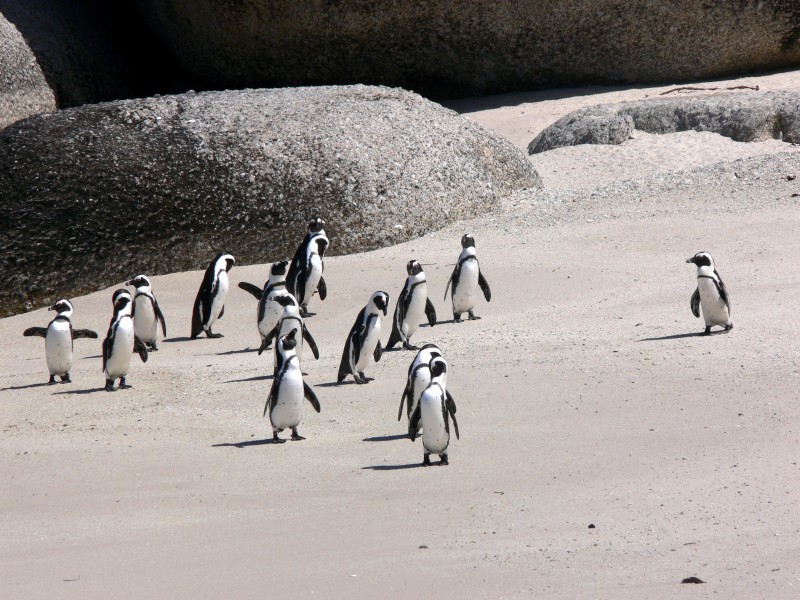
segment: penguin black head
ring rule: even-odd
[[[699,252],[692,257],[686,260],[687,263],[693,263],[699,267],[708,266],[713,266],[713,259],[708,252],[702,251],[704,252]]]
[[[122,296],[126,296],[130,301],[131,296],[129,291],[123,288],[115,290],[112,296],[112,305],[116,306],[118,298]]]
[[[447,365],[445,361],[441,357],[436,357],[430,362],[431,373],[432,379],[440,376],[447,371]]]
[[[295,337],[298,330],[295,328],[289,333],[285,335],[281,338],[281,346],[283,350],[287,351],[291,350],[295,348],[297,343]]]
[[[114,303],[115,312],[118,312],[124,309],[131,301],[130,295],[126,294],[119,294]]]
[[[372,297],[372,301],[377,308],[383,312],[384,316],[388,315],[387,314],[389,297],[388,293],[381,291],[374,293]]]
[[[232,255],[228,255],[226,259],[226,272],[228,272],[232,269],[235,264],[235,259]]]
[[[284,294],[276,297],[274,299],[278,304],[284,307],[293,306],[297,306],[297,302],[294,297],[290,294]]]
[[[65,299],[61,299],[57,301],[47,309],[55,311],[60,315],[64,313],[73,311],[73,307],[70,301]]]
[[[126,285],[132,286],[136,288],[145,287],[151,287],[151,283],[147,277],[143,275],[139,275],[134,278],[126,282],[125,286]]]
[[[422,266],[417,260],[411,259],[407,264],[407,273],[411,276],[419,274],[423,271]]]
[[[284,260],[273,263],[270,270],[270,274],[276,276],[280,275],[284,275],[287,273],[287,269],[289,264],[289,260]]]
[[[316,240],[317,249],[317,253],[322,257],[326,250],[328,245],[328,241],[321,237]]]
[[[308,228],[309,232],[317,233],[323,230],[325,223],[320,217],[314,216],[309,220]]]
[[[462,237],[461,242],[462,248],[476,247],[475,246],[475,241],[473,236],[469,234],[466,234]]]

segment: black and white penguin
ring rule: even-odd
[[[259,300],[257,311],[257,327],[262,341],[259,350],[259,354],[268,349],[271,338],[269,338],[270,333],[274,334],[273,330],[280,319],[285,305],[277,300],[282,297],[291,296],[286,286],[286,275],[289,261],[284,260],[272,264],[269,277],[263,288],[259,288],[253,284],[245,282],[241,282],[237,285],[242,289],[250,293]]]
[[[454,322],[461,323],[461,313],[467,312],[470,320],[478,319],[473,312],[476,299],[479,286],[487,302],[491,301],[491,292],[488,283],[481,272],[475,249],[475,242],[473,236],[465,233],[461,240],[462,250],[454,269],[447,284],[444,297],[445,299],[452,283],[451,297],[453,309]]]
[[[447,450],[450,440],[449,418],[452,417],[456,438],[460,438],[456,416],[456,405],[452,398],[447,396],[446,387],[447,363],[442,357],[436,357],[430,362],[431,376],[431,382],[421,395],[419,401],[419,417],[421,421],[424,452],[423,466],[430,466],[430,454],[434,453],[440,456],[441,465],[449,464]],[[410,432],[417,430],[417,424],[412,421],[409,426],[410,436],[413,442],[416,436]]]
[[[409,423],[409,435],[413,440],[421,427],[421,422],[419,414],[419,399],[423,391],[430,385],[432,378],[430,364],[433,359],[444,357],[441,350],[436,344],[424,344],[419,350],[408,368],[407,381],[401,399],[398,415],[398,422],[402,417],[403,407],[405,403],[407,416]],[[447,398],[451,399],[450,394],[446,390]]]
[[[146,345],[134,334],[134,325],[132,315],[132,297],[127,290],[117,290],[114,295],[116,299],[114,306],[114,313],[105,339],[102,344],[103,362],[103,370],[106,380],[105,390],[109,392],[115,391],[114,386],[115,379],[119,378],[119,389],[126,389],[132,387],[126,383],[126,377],[129,369],[131,357],[134,351],[138,353],[143,362],[147,361],[148,355]]]
[[[276,325],[262,344],[262,348],[266,348],[272,339],[278,339],[296,329],[300,332],[299,339],[295,340],[296,346],[294,350],[299,362],[302,360],[304,346],[303,342],[307,343],[316,359],[319,360],[319,351],[316,343],[300,314],[299,304],[291,294],[277,296],[276,300],[283,309],[281,316]],[[281,368],[281,354],[276,344],[275,353],[275,372]],[[259,355],[264,350],[260,348]]]
[[[314,217],[309,221],[308,232],[290,264],[286,280],[288,290],[296,298],[300,305],[300,312],[302,317],[313,316],[314,313],[308,312],[307,307],[314,293],[318,292],[321,300],[325,300],[327,293],[326,283],[322,276],[324,269],[324,254],[329,245],[329,241],[324,230],[324,221],[318,217]]]
[[[224,315],[224,304],[229,290],[228,273],[235,263],[235,258],[230,254],[221,251],[211,262],[205,273],[204,277],[194,303],[192,318],[191,339],[197,338],[204,330],[208,338],[218,338],[224,336],[212,333],[212,327],[217,320]]]
[[[695,317],[699,318],[701,305],[706,327],[703,335],[710,335],[711,327],[715,325],[723,326],[726,333],[734,327],[730,318],[731,303],[728,292],[721,278],[715,268],[712,256],[707,252],[699,252],[685,262],[697,265],[697,288],[691,298],[690,303],[691,310]]]
[[[307,398],[318,414],[321,410],[319,400],[312,389],[303,379],[299,361],[295,352],[297,328],[280,337],[276,344],[276,351],[281,355],[280,362],[280,369],[276,372],[264,410],[264,417],[268,412],[273,431],[273,439],[277,444],[287,441],[278,437],[279,433],[287,428],[291,428],[292,432],[291,440],[304,440],[297,432],[297,427],[302,420],[303,412],[303,400]]]
[[[35,327],[27,328],[22,334],[27,337],[36,336],[45,338],[45,347],[46,361],[50,374],[49,385],[56,384],[56,376],[60,377],[62,383],[71,383],[70,372],[73,361],[73,339],[82,338],[98,339],[98,334],[94,331],[87,329],[73,329],[71,322],[71,317],[73,313],[73,305],[67,299],[60,299],[47,310],[57,311],[57,316],[49,323],[48,327]]]
[[[144,275],[139,275],[125,283],[136,288],[131,312],[134,320],[134,334],[147,346],[149,351],[157,351],[158,327],[160,322],[163,338],[167,335],[164,316],[152,291],[151,281]]]
[[[348,374],[352,374],[357,384],[365,383],[370,380],[364,375],[364,371],[372,359],[377,363],[382,356],[381,335],[381,311],[386,317],[388,309],[389,295],[382,291],[376,291],[371,296],[365,307],[361,309],[348,335],[343,352],[338,374],[338,382],[342,382]]]
[[[427,294],[427,284],[425,274],[420,263],[415,260],[410,260],[407,264],[408,277],[398,299],[394,313],[393,328],[389,339],[386,348],[391,349],[400,341],[405,349],[418,349],[409,343],[410,338],[417,329],[421,321],[426,317],[430,326],[434,326],[436,322],[436,311]]]

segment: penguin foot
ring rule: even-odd
[[[420,348],[417,346],[415,346],[407,342],[403,342],[403,348],[409,350],[417,350]]]
[[[147,348],[149,352],[153,352],[158,351],[158,348],[155,342],[151,343],[146,344]]]
[[[108,392],[112,392],[116,391],[114,387],[114,381],[110,379],[106,379],[106,384],[104,389]]]
[[[478,320],[481,318],[474,315],[473,311],[468,311],[469,319],[470,320]]]
[[[710,335],[711,333],[711,326],[707,326],[704,331],[702,335]]]
[[[224,337],[224,335],[219,333],[212,333],[209,329],[206,333],[207,337],[215,339]]]
[[[422,464],[423,467],[431,466],[430,455],[431,454],[425,452],[424,457]]]
[[[313,313],[307,310],[305,307],[301,306],[300,309],[300,313],[301,317],[305,318],[309,317],[316,316],[316,313]]]
[[[53,374],[51,374],[48,383],[48,385],[53,385],[57,383],[55,377],[57,377]]]
[[[733,324],[731,323],[729,323],[725,325],[725,332],[730,332],[733,328]]]
[[[456,323],[461,323],[462,321],[462,319],[460,317],[460,312],[459,314],[453,313],[453,322]]]
[[[449,465],[449,461],[448,456],[447,454],[441,454],[440,457],[440,466],[445,466]]]
[[[125,377],[120,377],[119,389],[129,389],[134,387],[126,383],[126,381]]]
[[[356,375],[354,375],[354,380],[356,384],[364,384],[367,382],[366,381],[363,377]]]
[[[299,435],[295,427],[292,430],[291,440],[296,441],[305,440],[306,438],[302,436]]]
[[[279,443],[281,444],[286,442],[286,440],[284,439],[279,438],[277,432],[274,432],[273,435],[273,439],[274,443]]]
[[[69,373],[66,374],[60,377],[62,383],[72,383]]]

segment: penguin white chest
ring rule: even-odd
[[[706,325],[726,325],[729,321],[729,312],[727,307],[720,295],[714,280],[707,277],[699,277],[697,281],[703,315]]]
[[[469,311],[473,309],[475,305],[478,286],[479,274],[479,265],[477,260],[467,260],[462,263],[458,284],[453,291],[453,302],[454,312],[461,313]]]
[[[443,407],[443,392],[438,386],[432,385],[425,390],[419,400],[421,415],[422,431],[422,442],[427,452],[438,454],[443,453],[449,445],[449,434],[445,426]]]
[[[282,291],[280,294],[272,293],[268,296],[265,302],[263,316],[258,324],[259,332],[262,338],[266,338],[278,323],[283,312],[283,306],[279,304],[275,299],[282,295],[288,295],[288,292]]]
[[[304,386],[299,366],[292,364],[283,374],[275,401],[270,414],[270,420],[274,430],[279,431],[283,429],[296,427],[301,421],[303,414]]]
[[[69,323],[65,321],[55,321],[48,327],[45,340],[45,349],[47,365],[50,373],[59,376],[64,375],[71,369],[73,356],[71,331]]]
[[[380,339],[381,331],[381,324],[380,319],[373,319],[371,328],[369,328],[359,355],[356,359],[355,365],[357,372],[363,372],[372,359],[376,347]]]
[[[309,257],[308,272],[305,283],[303,301],[306,305],[318,287],[323,270],[322,260],[318,253],[314,253]]]
[[[143,342],[153,343],[157,341],[157,329],[158,323],[151,299],[147,296],[143,295],[138,295],[134,301],[134,331],[136,336],[140,338]]]
[[[229,284],[227,272],[223,270],[218,274],[217,292],[212,299],[212,303],[209,320],[207,326],[210,329],[213,324],[218,318],[224,307],[228,292]]]
[[[413,290],[402,328],[407,337],[410,336],[417,330],[420,323],[425,320],[424,314],[427,298],[427,285],[425,281],[417,285]]]
[[[108,379],[114,379],[127,375],[134,346],[134,329],[132,320],[130,316],[124,316],[119,319],[116,329],[111,356],[107,358],[105,372]]]

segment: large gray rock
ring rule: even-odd
[[[707,96],[669,98],[601,105],[575,111],[558,120],[538,134],[528,145],[529,155],[561,147],[583,144],[620,144],[629,139],[636,129],[649,133],[660,134],[691,130],[714,132],[737,141],[746,142],[774,138],[793,143],[800,143],[800,93],[788,91],[715,94]]]
[[[55,98],[33,53],[18,30],[0,13],[0,129],[13,122],[34,114],[54,111],[56,107]]]
[[[333,253],[348,253],[397,243],[492,209],[502,196],[520,188],[541,186],[539,176],[523,154],[504,139],[453,112],[412,93],[395,89],[356,86],[215,92],[114,102],[65,110],[20,121],[0,132],[0,199],[9,225],[0,230],[0,315],[24,309],[26,304],[96,290],[139,273],[155,274],[202,268],[218,250],[229,250],[241,263],[264,262],[290,257],[305,232],[306,220],[316,213],[325,219]]]
[[[800,64],[800,3],[783,0],[748,1],[736,0],[676,0],[669,2],[646,0],[451,0],[446,2],[337,0],[135,0],[187,69],[213,87],[264,87],[329,83],[381,83],[441,96],[469,95],[586,83],[683,81]]]

